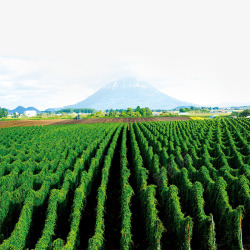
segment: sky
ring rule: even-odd
[[[207,1],[166,1],[129,0],[103,1],[56,1],[39,1],[14,1],[0,1],[0,106],[12,109],[20,105],[26,107],[33,106],[41,110],[74,104],[83,100],[105,85],[124,77],[134,77],[141,81],[145,81],[166,94],[181,100],[205,106],[223,104],[250,105],[250,34],[249,30],[250,18],[250,1],[211,0]]]

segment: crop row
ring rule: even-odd
[[[250,246],[250,123],[248,119],[216,119],[210,120],[163,122],[142,122],[131,124],[104,124],[68,125],[39,127],[5,128],[0,130],[0,249],[78,249],[85,244],[90,249],[104,249],[108,247],[127,249],[137,248],[160,249],[212,249],[221,248],[242,249]],[[91,216],[89,225],[82,224],[86,216]],[[112,239],[112,235],[116,235],[119,230],[119,241]],[[111,205],[115,207],[111,213]],[[85,210],[92,211],[88,215]],[[82,236],[86,231],[88,236]]]

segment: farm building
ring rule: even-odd
[[[27,110],[29,111],[24,111],[24,115],[30,117],[36,116],[37,112],[34,110]]]
[[[153,117],[154,116],[158,116],[162,114],[162,112],[152,112]]]

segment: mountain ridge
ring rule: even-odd
[[[26,108],[22,106],[18,106],[18,107],[12,110],[9,110],[8,108],[8,113],[11,114],[16,113],[16,112],[20,114],[22,114],[26,111],[30,111],[33,110],[37,112],[37,113],[41,113],[42,112],[34,107],[30,107]]]

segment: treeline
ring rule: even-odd
[[[66,108],[68,109],[62,109],[55,112],[56,114],[65,113],[93,113],[97,111],[95,109],[87,108],[80,108],[76,109],[70,108]]]
[[[139,106],[138,105],[136,109],[129,108],[125,109],[117,109],[115,110],[111,109],[105,111],[107,112],[109,117],[143,117],[152,116],[152,112],[148,107],[142,108]]]
[[[179,112],[187,112],[194,111],[198,111],[202,113],[208,113],[212,110],[218,110],[217,106],[216,108],[206,107],[198,107],[190,106],[192,107],[181,108],[180,107]]]

